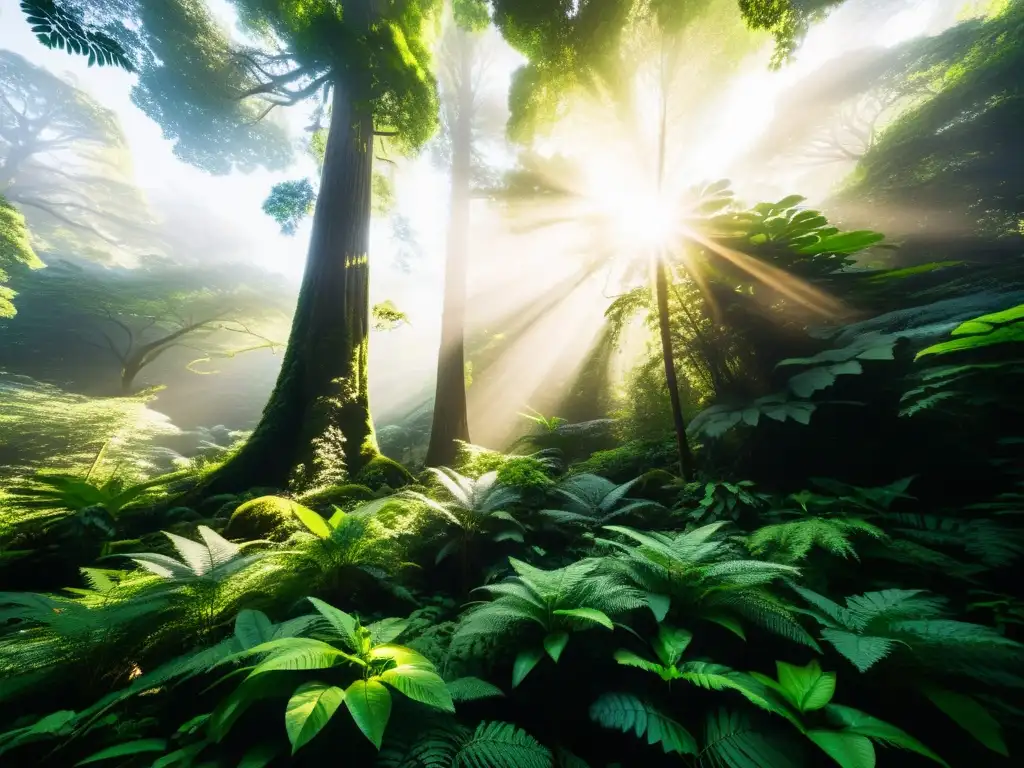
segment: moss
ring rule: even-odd
[[[355,478],[356,483],[366,486],[372,489],[379,489],[385,485],[394,488],[402,487],[414,483],[414,477],[406,468],[399,463],[382,455],[377,455],[368,462],[360,471]]]
[[[650,441],[634,440],[609,450],[595,452],[586,460],[570,467],[571,474],[590,473],[606,477],[614,482],[621,483],[642,475],[652,467],[663,468],[672,466],[675,460],[675,449],[672,441]]]
[[[497,471],[510,457],[502,453],[460,441],[456,441],[458,446],[454,468],[462,474],[471,477],[476,478],[490,471]]]
[[[525,456],[516,456],[512,457],[506,457],[506,461],[497,469],[497,480],[502,484],[525,490],[542,490],[551,485],[552,481],[545,470],[543,463],[534,458]]]
[[[232,514],[224,532],[225,538],[250,540],[257,539],[267,539],[279,541],[286,539],[297,526],[295,518],[291,510],[293,502],[278,496],[264,496],[242,503]]]
[[[314,509],[329,508],[333,506],[337,506],[344,509],[348,509],[360,503],[378,498],[380,494],[376,492],[368,486],[359,484],[345,484],[324,487],[305,494],[299,497],[298,501],[307,506]]]
[[[135,553],[145,551],[142,539],[125,539],[123,540],[108,542],[105,547],[105,555],[113,555],[131,553]]]

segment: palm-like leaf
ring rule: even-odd
[[[591,474],[579,474],[566,479],[554,491],[565,501],[565,509],[544,509],[539,512],[555,524],[574,525],[592,528],[604,525],[615,518],[647,510],[662,509],[661,505],[652,501],[627,499],[627,494],[639,482],[639,478],[617,485],[602,477]]]

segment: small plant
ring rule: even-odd
[[[293,754],[320,733],[344,702],[358,729],[379,749],[391,714],[393,689],[411,699],[441,711],[454,712],[453,698],[431,662],[411,648],[392,644],[405,628],[405,621],[398,619],[388,619],[364,626],[357,618],[311,596],[310,601],[321,616],[308,637],[278,638],[249,648],[229,658],[232,662],[257,656],[258,660],[235,691],[223,700],[210,716],[208,727],[211,737],[220,741],[257,697],[266,697],[268,687],[274,691],[291,691],[285,710],[285,725]],[[296,687],[288,678],[275,675],[266,676],[267,672],[320,670],[330,682],[310,681]]]

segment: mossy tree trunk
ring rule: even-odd
[[[425,463],[429,466],[450,466],[455,462],[458,441],[470,441],[469,433],[465,376],[465,345],[464,332],[469,231],[473,105],[472,72],[473,45],[468,32],[460,32],[457,44],[458,68],[456,114],[452,132],[451,190],[441,334],[437,366],[437,376],[431,432]]]
[[[367,365],[369,319],[368,260],[373,144],[373,115],[367,102],[358,96],[367,89],[340,75],[334,84],[334,95],[327,143],[306,265],[287,348],[278,379],[258,426],[241,451],[209,480],[203,493],[235,492],[255,485],[284,488],[295,475],[308,482],[325,464],[343,457],[350,477],[378,453],[369,409]]]

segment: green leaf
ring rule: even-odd
[[[670,608],[671,598],[669,595],[650,593],[645,594],[646,603],[659,623],[664,620]]]
[[[857,734],[823,730],[809,730],[806,735],[818,746],[843,768],[874,768],[876,760],[873,745],[868,738]]]
[[[478,725],[473,733],[461,746],[451,762],[429,762],[430,765],[444,765],[453,768],[552,768],[552,754],[529,734],[512,724],[500,722],[483,722]]]
[[[368,739],[379,749],[391,712],[391,696],[386,687],[375,679],[369,680],[356,680],[346,689],[344,701],[355,723]]]
[[[865,672],[888,655],[894,645],[894,641],[887,638],[858,635],[848,631],[828,628],[822,630],[821,637],[830,643],[861,672]]]
[[[803,713],[824,708],[831,700],[835,692],[836,676],[835,672],[823,672],[816,658],[805,667],[797,667],[780,661],[776,662],[779,682],[788,699]]]
[[[1001,732],[1001,726],[988,711],[974,699],[966,695],[960,694],[933,686],[926,686],[921,690],[931,702],[978,741],[989,749],[1008,758],[1009,753]]]
[[[354,617],[315,597],[307,597],[307,598],[347,644],[350,649],[357,652],[360,650],[360,640],[356,630],[358,623]]]
[[[399,618],[388,618],[373,623],[367,626],[374,645],[390,643],[403,633],[408,626],[408,620]]]
[[[589,709],[590,719],[606,728],[617,729],[624,732],[632,732],[639,737],[646,735],[648,745],[661,744],[663,751],[681,754],[697,754],[696,740],[684,727],[655,708],[649,703],[630,694],[622,693],[607,693],[598,698]]]
[[[843,733],[854,734],[887,744],[909,750],[928,758],[948,768],[948,764],[919,741],[895,726],[855,709],[839,705],[829,705],[826,709],[826,714],[830,723],[842,729]]]
[[[529,648],[519,652],[514,662],[513,671],[512,688],[517,687],[543,657],[544,651],[539,649]]]
[[[679,660],[691,641],[693,636],[689,631],[662,624],[659,627],[658,634],[652,644],[656,654],[663,664],[670,667],[675,665]]]
[[[272,743],[262,743],[254,746],[247,750],[238,764],[237,768],[266,768],[276,758],[279,753],[278,747]]]
[[[269,618],[262,612],[244,608],[236,617],[234,634],[243,649],[249,649],[273,639],[273,626]]]
[[[599,624],[610,630],[613,630],[613,624],[610,618],[604,612],[590,608],[579,608],[575,609],[558,609],[553,611],[553,615],[566,616],[572,618],[585,620]]]
[[[623,665],[636,667],[659,675],[667,680],[673,678],[675,670],[644,658],[633,652],[625,649],[619,649],[613,655],[616,662]]]
[[[701,756],[700,768],[772,768],[799,768],[803,763],[800,754],[793,749],[791,743],[781,742],[775,731],[755,727],[744,712],[721,708],[716,712],[710,712],[705,723],[705,748]]]
[[[380,680],[394,687],[409,698],[440,710],[450,712],[455,712],[453,699],[442,678],[433,671],[425,669],[419,666],[402,665],[388,669],[380,675]]]
[[[361,660],[339,650],[327,643],[311,638],[283,638],[262,645],[280,644],[279,649],[257,665],[252,671],[249,677],[255,677],[272,671],[285,670],[311,670],[331,668],[344,661],[366,665]],[[264,646],[255,646],[254,651]]]
[[[543,641],[544,648],[553,661],[557,663],[569,639],[569,632],[561,631],[548,634]]]
[[[158,738],[149,738],[119,744],[103,749],[76,763],[76,766],[89,764],[113,758],[125,757],[144,753],[161,752],[165,751],[167,747],[167,740]]]
[[[467,676],[447,682],[446,686],[454,701],[470,701],[488,698],[504,696],[504,692],[498,687],[487,681],[471,676]]]
[[[332,717],[345,698],[345,691],[338,687],[316,682],[308,682],[298,687],[288,702],[285,713],[285,725],[293,754],[318,734]]]

